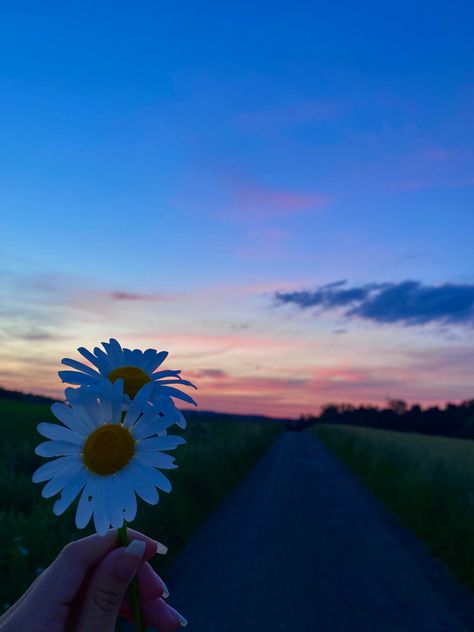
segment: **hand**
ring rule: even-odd
[[[54,561],[35,581],[26,592],[0,619],[0,632],[110,632],[114,631],[119,613],[131,620],[131,610],[126,593],[131,581],[136,574],[143,618],[145,625],[156,626],[162,632],[173,632],[188,622],[181,615],[163,600],[167,595],[167,587],[147,562],[163,546],[139,532],[128,529],[130,543],[127,547],[117,547],[117,532],[113,529],[104,536],[93,535],[68,544]]]

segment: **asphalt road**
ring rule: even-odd
[[[441,632],[474,630],[474,601],[451,577],[441,564],[431,559],[422,546],[387,514],[383,508],[311,434],[285,432],[220,508],[200,529],[176,563],[169,578],[170,602],[188,618],[190,632],[252,632],[303,631],[326,632]]]

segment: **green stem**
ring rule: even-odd
[[[136,577],[134,577],[130,584],[128,592],[129,597],[133,613],[133,616],[136,632],[145,632],[145,628],[143,624],[142,619],[138,590],[138,586]],[[118,542],[120,546],[127,546],[129,542],[127,530],[127,524],[124,519],[123,525],[117,530],[118,536]]]

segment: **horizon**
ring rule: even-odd
[[[354,404],[348,401],[329,401],[321,405],[316,413],[305,413],[292,417],[280,415],[267,415],[256,413],[243,413],[230,410],[226,411],[198,408],[183,401],[175,402],[177,408],[184,412],[188,412],[200,414],[223,415],[251,417],[267,417],[273,420],[296,420],[306,416],[318,418],[322,413],[326,407],[336,407],[351,406],[355,408],[372,408],[378,410],[386,410],[391,408],[391,402],[397,403],[401,402],[406,405],[408,413],[414,406],[419,406],[423,412],[436,407],[440,410],[447,410],[449,405],[460,406],[474,402],[474,396],[473,398],[464,400],[439,402],[435,401],[423,405],[418,402],[408,402],[405,400],[396,400],[386,399],[383,404],[380,402],[376,403],[362,402],[358,404]],[[7,389],[0,383],[0,391],[17,395],[21,395],[51,399],[58,401],[64,401],[64,391],[60,389],[57,398],[54,394],[50,395],[43,393]],[[8,400],[8,395],[3,397]]]
[[[170,351],[163,368],[182,370],[182,376],[196,383],[199,408],[226,413],[293,417],[315,413],[328,402],[381,405],[390,398],[427,406],[468,400],[474,397],[474,278],[472,244],[474,229],[474,121],[472,3],[459,2],[454,9],[403,1],[394,8],[369,1],[364,7],[342,1],[322,6],[244,2],[232,12],[215,2],[187,7],[186,11],[146,1],[135,11],[125,2],[97,6],[87,1],[78,6],[40,6],[32,1],[1,8],[0,127],[4,148],[1,157],[0,384],[55,397],[64,390],[57,375],[62,357],[79,359],[77,347],[93,348],[113,336],[125,347]]]

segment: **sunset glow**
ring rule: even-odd
[[[185,11],[148,3],[134,11],[122,2],[94,6],[94,19],[79,7],[9,6],[0,26],[2,57],[13,62],[0,75],[2,118],[0,272],[0,386],[60,397],[63,390],[57,375],[62,357],[73,357],[77,346],[93,347],[113,336],[129,348],[169,350],[165,368],[178,368],[199,387],[196,396],[201,409],[285,417],[317,412],[325,402],[382,403],[392,397],[425,405],[474,398],[473,143],[472,37],[468,15],[443,14],[402,2],[396,21],[388,7],[328,4],[243,4],[241,14],[231,15],[222,4]]]

